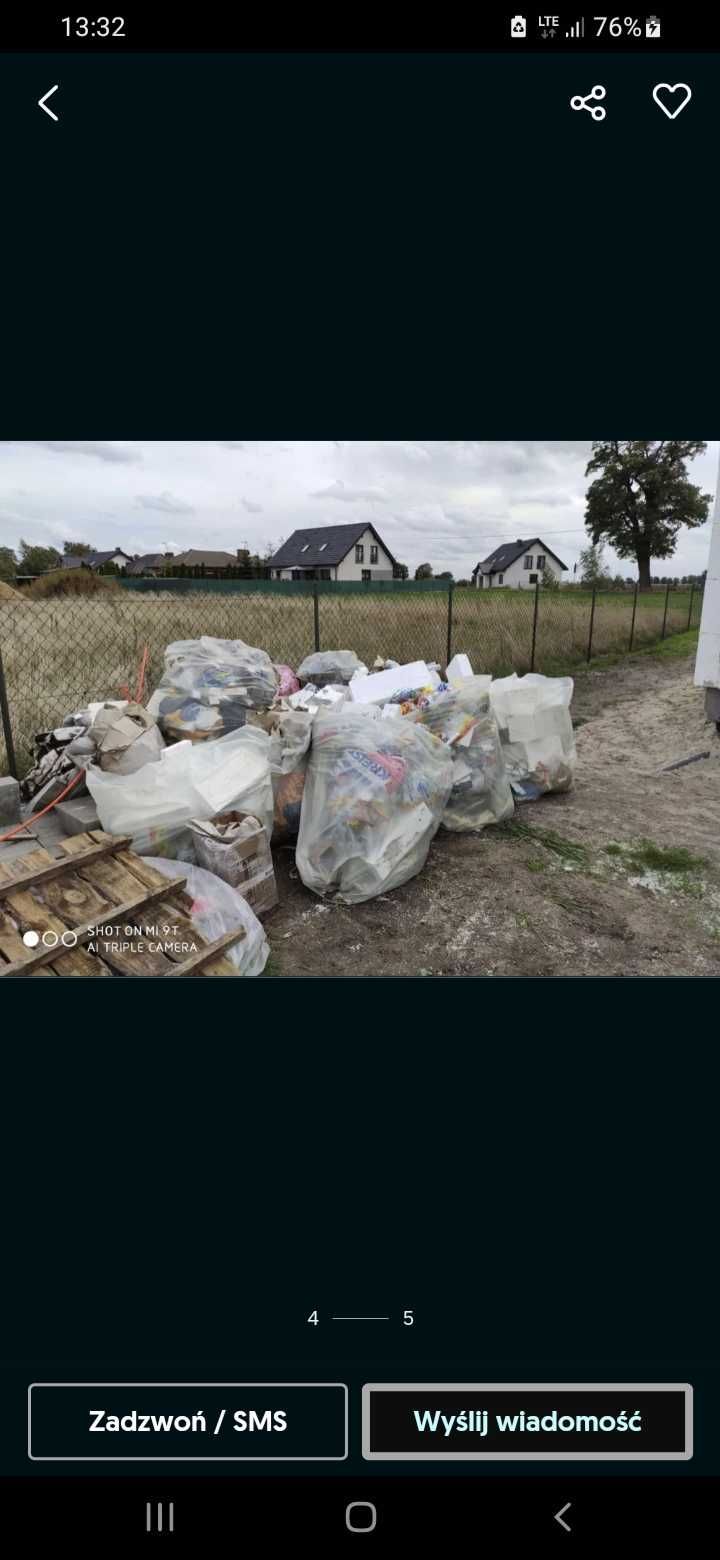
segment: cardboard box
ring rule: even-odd
[[[217,815],[212,821],[190,820],[189,826],[198,865],[214,873],[237,890],[260,919],[279,902],[271,852],[265,829],[255,816],[236,812]]]

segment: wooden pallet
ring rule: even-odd
[[[236,968],[226,955],[246,935],[243,927],[209,943],[196,928],[190,915],[192,900],[180,875],[169,880],[130,849],[130,841],[97,830],[62,840],[57,858],[41,847],[6,865],[0,862],[0,978],[30,976],[130,977],[236,976]],[[171,935],[124,936],[123,928],[173,927]],[[46,931],[75,941],[72,947],[44,946],[42,936]],[[38,931],[41,939],[35,948],[25,946],[23,932]],[[120,936],[98,935],[97,928],[120,927]],[[164,942],[164,949],[150,948],[149,943]],[[167,943],[178,943],[178,948],[168,952]]]

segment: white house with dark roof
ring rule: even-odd
[[[321,579],[346,581],[365,580],[393,580],[396,561],[373,525],[363,522],[352,525],[332,525],[295,531],[269,561],[271,578],[286,580]]]
[[[494,586],[530,589],[550,573],[558,580],[567,567],[538,537],[527,540],[520,539],[500,546],[483,561],[477,564],[471,575],[476,588],[490,588]]]

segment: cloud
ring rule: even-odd
[[[137,504],[142,508],[161,511],[165,513],[180,514],[191,514],[195,512],[193,506],[165,491],[157,495],[137,495]]]
[[[263,506],[254,503],[244,498],[242,500],[242,505],[247,512],[253,514],[258,514],[263,512]]]
[[[139,452],[113,444],[82,441],[51,441],[35,440],[30,442],[35,448],[42,448],[58,454],[74,454],[97,459],[110,464],[142,464],[142,458]]]
[[[374,487],[360,488],[345,485],[339,478],[327,487],[310,493],[310,498],[321,499],[330,498],[349,503],[363,501],[386,502],[386,495],[382,490]]]
[[[220,447],[232,450],[245,450],[245,443],[241,441],[218,441]]]

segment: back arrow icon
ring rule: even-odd
[[[564,1519],[564,1515],[570,1508],[572,1503],[568,1501],[559,1511],[554,1514],[554,1519],[565,1531],[569,1532],[573,1531],[570,1526]]]
[[[38,101],[38,106],[52,119],[58,123],[58,117],[47,105],[47,99],[53,95],[58,89],[59,84],[55,84]]]

